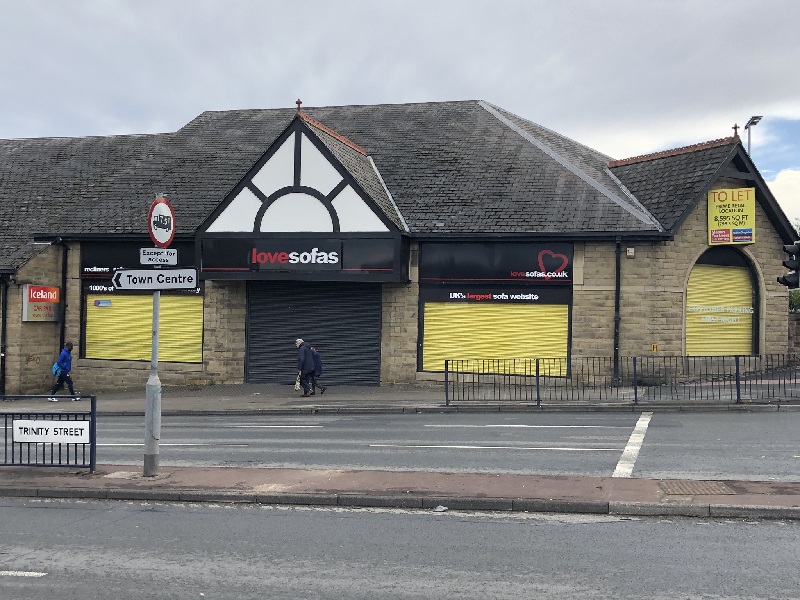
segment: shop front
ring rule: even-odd
[[[564,359],[560,364],[566,365],[570,350],[573,245],[564,243],[486,242],[482,243],[425,243],[420,248],[420,331],[421,349],[418,367],[420,371],[441,372],[447,359],[514,359],[530,357]]]
[[[324,376],[327,383],[338,385],[379,385],[381,365],[382,283],[408,281],[408,244],[400,236],[378,237],[347,237],[315,235],[230,237],[219,234],[207,234],[200,241],[201,278],[223,285],[245,282],[246,290],[246,319],[244,380],[251,383],[291,383],[296,375],[295,338],[302,338],[314,345],[324,358]]]

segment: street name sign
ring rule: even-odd
[[[85,420],[77,421],[33,420],[12,420],[13,443],[40,443],[63,444],[90,444],[90,422]]]
[[[115,289],[130,290],[190,289],[198,286],[197,269],[147,269],[133,270],[116,270],[112,279],[113,284]]]
[[[140,264],[145,265],[177,265],[178,254],[177,249],[161,248],[140,248]]]

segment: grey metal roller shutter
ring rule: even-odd
[[[323,377],[321,381],[324,385],[380,385],[381,288],[379,284],[348,284],[325,282],[248,282],[247,380],[251,383],[294,383],[297,371],[297,352],[293,341],[300,336],[318,349],[323,359]]]

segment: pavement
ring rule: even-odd
[[[390,507],[438,511],[453,510],[547,512],[643,516],[764,519],[800,519],[800,481],[700,480],[653,479],[624,477],[559,476],[323,469],[160,467],[156,476],[144,477],[141,465],[103,465],[101,456],[96,472],[68,467],[0,466],[0,497],[103,499],[142,501],[239,503],[353,507]],[[421,412],[572,411],[715,410],[800,411],[798,403],[697,404],[642,405],[582,402],[537,407],[535,403],[474,402],[445,406],[442,384],[420,385],[329,388],[326,394],[303,398],[290,386],[245,384],[162,389],[161,415],[384,413]],[[46,396],[17,396],[0,401],[0,414],[88,411],[90,401],[72,402],[63,395],[59,403],[49,403]],[[97,394],[98,419],[106,415],[145,415],[145,388]]]

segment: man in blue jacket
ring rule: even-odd
[[[50,392],[50,397],[47,399],[52,402],[58,402],[58,398],[54,396],[58,391],[62,389],[66,383],[73,401],[77,401],[81,398],[76,395],[70,374],[71,370],[73,344],[67,341],[56,362],[58,367],[57,380]]]
[[[312,383],[312,379],[315,368],[310,344],[299,337],[295,342],[298,349],[298,370],[300,377],[300,381],[303,391],[303,398],[313,394]]]

